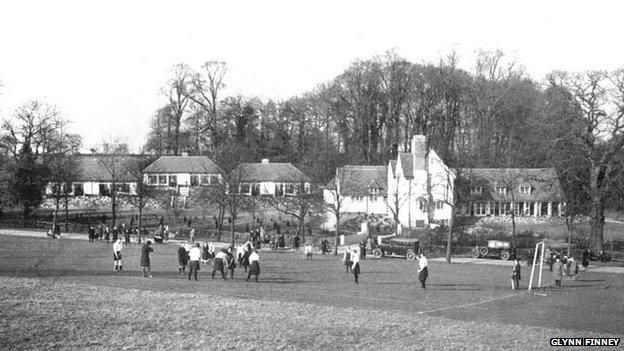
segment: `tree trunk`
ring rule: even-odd
[[[114,229],[116,225],[116,194],[114,190],[115,184],[114,182],[112,185],[113,189],[113,190],[111,193],[111,202],[112,222],[112,227],[114,231]]]
[[[58,214],[60,206],[60,197],[56,196],[55,199],[55,209],[53,213],[52,227],[52,231],[54,235],[54,230],[55,230],[58,219]]]
[[[601,252],[603,250],[604,236],[604,231],[603,233],[605,219],[604,216],[605,202],[604,197],[602,194],[600,180],[602,173],[600,167],[594,166],[590,170],[591,205],[589,214],[590,220],[590,236],[589,241],[590,247],[597,252]]]
[[[233,217],[229,217],[231,218],[230,226],[231,240],[231,245],[234,245],[235,241],[234,223],[234,221]]]
[[[69,212],[68,209],[68,197],[69,197],[66,193],[65,198],[65,232],[68,232]]]
[[[336,218],[337,222],[336,225],[335,244],[334,251],[334,255],[337,255],[338,253],[340,226],[340,215],[338,214],[336,214]]]
[[[455,206],[453,206],[451,210],[451,215],[449,221],[449,228],[447,237],[446,254],[446,261],[447,263],[451,263],[452,243],[452,235],[454,228]]]
[[[599,253],[603,250],[604,238],[604,225],[605,221],[604,212],[604,207],[605,207],[603,199],[599,196],[594,196],[592,200],[590,212],[590,235],[589,242],[592,249]]]
[[[298,227],[298,235],[301,237],[305,238],[304,229],[303,231],[304,225],[304,217],[302,216],[298,218],[299,222]]]
[[[571,257],[572,234],[572,223],[573,219],[572,216],[567,216],[566,215],[565,220],[566,227],[568,231],[568,244],[567,253],[568,257]]]
[[[140,199],[138,209],[138,230],[137,237],[138,243],[141,243],[142,241],[142,226],[143,204],[140,202],[142,202]]]
[[[22,227],[25,228],[27,224],[27,221],[30,210],[29,206],[25,205],[23,205],[22,220]]]

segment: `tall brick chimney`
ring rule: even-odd
[[[426,145],[426,135],[413,135],[411,142],[411,152],[413,156],[413,162],[415,170],[425,170],[425,165],[427,152]]]

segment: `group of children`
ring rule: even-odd
[[[177,252],[178,254],[179,274],[185,275],[188,266],[188,281],[193,277],[197,280],[197,275],[200,268],[200,261],[205,266],[211,262],[213,267],[211,278],[214,279],[215,273],[219,272],[225,281],[227,278],[227,272],[229,272],[230,278],[233,278],[236,266],[243,267],[249,281],[252,276],[255,276],[255,281],[258,282],[260,272],[259,257],[258,250],[254,248],[250,241],[237,247],[231,246],[227,249],[223,248],[217,250],[212,243],[205,243],[201,246],[198,242],[193,245],[189,242],[182,242]]]

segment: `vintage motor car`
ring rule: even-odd
[[[515,258],[515,254],[510,242],[497,240],[488,240],[487,246],[476,246],[472,250],[471,254],[473,258],[499,258],[503,260],[508,260],[511,258]]]
[[[395,256],[404,257],[407,259],[412,260],[416,259],[419,249],[419,239],[409,238],[401,238],[394,237],[390,238],[385,238],[381,240],[373,250],[373,257]]]

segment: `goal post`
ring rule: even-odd
[[[531,273],[528,288],[529,292],[532,288],[533,280],[537,263],[538,253],[540,258],[539,263],[539,270],[537,287],[540,288],[541,286],[543,266],[545,251],[545,242],[543,241],[536,244],[534,253],[533,262],[531,269]]]

